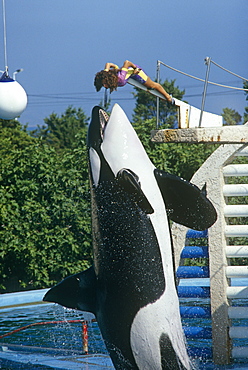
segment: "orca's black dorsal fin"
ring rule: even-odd
[[[144,212],[148,214],[153,214],[154,210],[147,198],[143,192],[140,185],[138,176],[132,171],[129,169],[122,168],[117,174],[116,178],[118,182],[123,188],[125,191],[129,193]]]
[[[205,195],[205,192],[200,190],[197,186],[177,176],[173,175],[161,170],[155,169],[154,173],[164,201],[170,219],[187,227],[198,230],[204,230],[210,227],[217,220],[217,214],[213,205]]]
[[[45,295],[43,299],[44,301],[53,302],[57,303],[68,308],[78,309],[82,311],[86,311],[95,314],[96,310],[96,277],[95,272],[93,267],[90,268],[82,272],[68,277],[63,280],[58,284],[50,289]]]

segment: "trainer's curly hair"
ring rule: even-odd
[[[113,70],[111,69],[108,71],[102,70],[95,75],[94,86],[95,86],[97,91],[100,91],[104,84],[106,84],[109,86],[110,92],[110,93],[115,90],[117,90],[118,83],[117,70]]]

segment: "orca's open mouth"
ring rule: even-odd
[[[104,133],[107,123],[109,119],[109,115],[102,109],[100,109],[99,112],[100,129],[102,140],[104,136]]]
[[[98,150],[103,142],[105,129],[109,120],[109,116],[105,111],[104,109],[98,106],[95,106],[92,110],[92,115],[91,120],[88,131],[87,140],[87,144],[88,148],[92,147],[96,150]]]

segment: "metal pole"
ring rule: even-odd
[[[82,332],[83,348],[83,352],[86,356],[88,353],[88,328],[87,321],[83,321],[82,324]]]
[[[156,117],[156,127],[158,130],[159,126],[159,97],[157,97],[156,100],[156,109],[157,111],[156,114],[157,112]],[[157,64],[157,72],[156,77],[158,84],[160,80],[160,62],[158,59]]]
[[[5,71],[8,76],[8,69],[7,52],[7,39],[6,22],[6,15],[5,0],[2,0],[3,19],[3,23],[4,39],[4,55],[5,67]]]
[[[107,90],[105,87],[104,95],[104,99],[103,106],[105,110],[107,107],[108,98],[107,94]]]
[[[204,108],[206,96],[208,81],[210,69],[211,62],[211,58],[210,57],[206,57],[205,59],[205,63],[207,66],[206,75],[205,80],[203,93],[202,100],[201,110],[199,123],[199,127],[201,127],[202,119]]]

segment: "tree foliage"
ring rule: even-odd
[[[44,119],[45,125],[44,125],[33,132],[33,136],[42,137],[46,143],[51,145],[57,149],[63,150],[77,147],[77,135],[84,132],[88,123],[88,118],[85,114],[81,108],[76,109],[69,105],[64,114],[59,117],[56,113],[52,113],[49,117]]]
[[[1,246],[0,255],[0,285],[2,291],[47,287],[57,282],[67,275],[78,272],[89,266],[91,262],[91,231],[89,189],[85,140],[86,131],[78,140],[79,148],[58,152],[52,147],[44,144],[41,139],[32,138],[17,125],[11,128],[1,127],[0,152],[0,241]],[[13,130],[13,134],[7,137],[6,129]]]
[[[24,148],[35,141],[34,140],[30,135],[29,136],[26,130],[26,127],[22,127],[20,123],[18,121],[14,120],[7,121],[7,120],[0,119],[0,153],[2,152],[6,154],[10,151],[14,149],[20,149]]]
[[[236,111],[234,109],[228,108],[223,108],[223,111],[222,116],[224,121],[224,125],[237,125],[241,123],[242,116]]]

